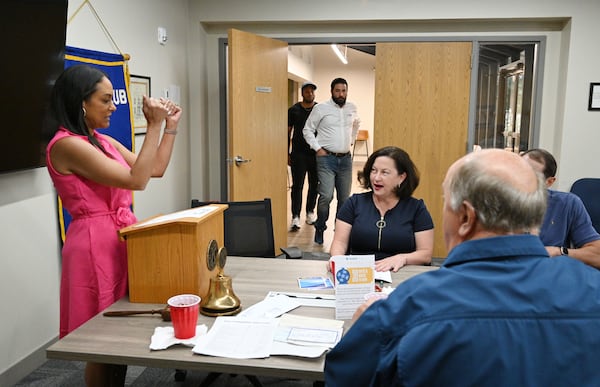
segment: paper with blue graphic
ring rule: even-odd
[[[332,272],[335,284],[335,318],[344,320],[351,319],[355,311],[364,301],[364,296],[369,293],[374,291],[375,265],[375,255],[341,255],[331,257]]]

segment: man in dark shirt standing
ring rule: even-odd
[[[291,142],[291,152],[288,157],[288,164],[291,168],[292,177],[291,200],[291,210],[292,214],[291,231],[297,231],[300,227],[300,216],[302,205],[302,197],[305,177],[308,173],[308,190],[306,202],[306,223],[312,225],[316,220],[314,209],[316,205],[318,179],[317,175],[315,153],[306,142],[303,135],[303,129],[306,121],[316,102],[314,92],[318,88],[313,82],[305,82],[302,86],[301,90],[303,100],[290,107],[288,111],[288,150]]]

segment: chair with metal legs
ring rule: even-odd
[[[366,154],[367,158],[369,155],[369,151],[368,142],[369,134],[368,130],[359,130],[357,134],[357,136],[353,146],[352,153],[352,158],[354,158],[355,153],[355,149],[358,142],[363,142],[365,146],[366,150]]]

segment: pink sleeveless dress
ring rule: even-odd
[[[127,256],[125,243],[119,240],[117,230],[135,223],[136,219],[131,210],[132,196],[131,191],[99,184],[74,174],[66,175],[61,174],[54,169],[49,157],[52,146],[63,137],[76,136],[87,142],[87,137],[74,134],[61,127],[47,147],[47,168],[64,207],[73,217],[66,234],[62,252],[62,269],[60,295],[60,334],[61,338],[127,294]],[[103,135],[97,133],[97,138],[107,152],[120,163],[129,168],[122,156]]]

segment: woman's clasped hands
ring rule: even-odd
[[[143,112],[149,127],[153,124],[161,123],[164,120],[177,122],[181,115],[182,109],[170,100],[163,98],[158,99],[145,96],[143,98]]]

